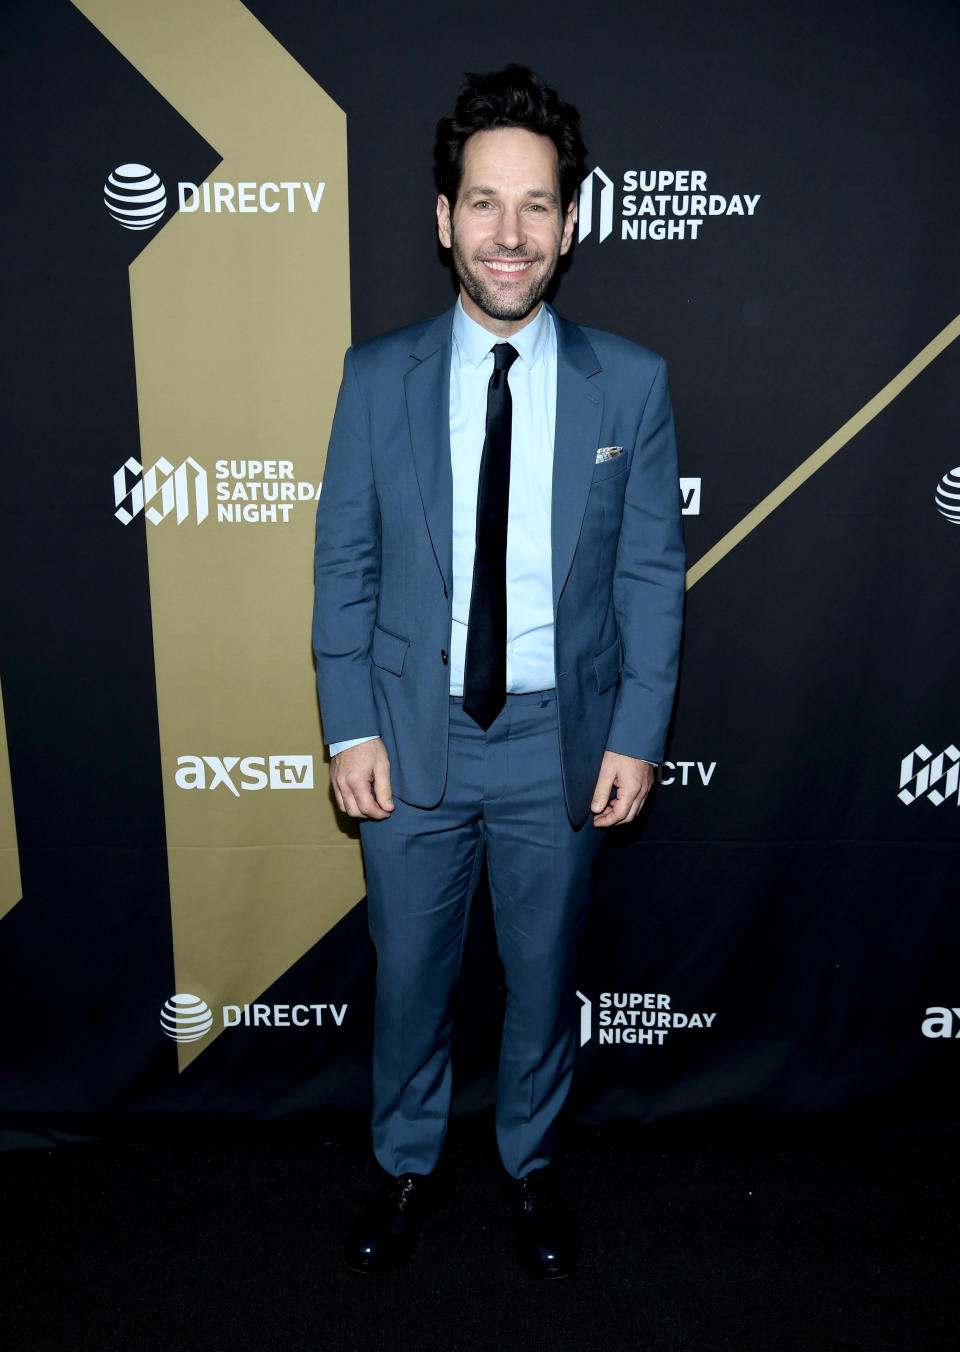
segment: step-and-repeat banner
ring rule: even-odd
[[[668,753],[645,821],[606,843],[580,972],[581,1056],[572,1114],[584,1122],[857,1113],[883,1126],[953,1124],[960,1054],[960,646],[955,605],[960,553],[960,270],[956,255],[959,10],[930,0],[908,6],[672,3],[533,6],[496,25],[432,2],[411,12],[374,0],[339,9],[278,0],[20,0],[1,13],[6,142],[2,704],[0,708],[0,997],[6,1034],[0,1091],[4,1145],[145,1129],[150,1124],[360,1123],[366,1111],[373,975],[358,838],[330,798],[309,641],[314,517],[343,352],[348,343],[443,310],[455,294],[434,236],[433,124],[454,102],[463,72],[529,63],[581,109],[592,169],[580,189],[576,244],[555,296],[564,315],[635,338],[668,358],[677,413],[689,572],[681,683]],[[459,997],[456,1104],[461,1117],[489,1110],[502,988],[481,890]]]

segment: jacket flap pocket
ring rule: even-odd
[[[375,625],[371,650],[371,661],[377,666],[397,676],[402,674],[405,655],[409,645],[409,641],[401,638]]]
[[[596,676],[598,693],[602,693],[615,684],[619,678],[621,665],[620,642],[618,637],[611,645],[595,658],[593,663]]]

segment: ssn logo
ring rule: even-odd
[[[255,791],[265,789],[314,789],[313,755],[282,755],[238,757],[184,755],[177,758],[175,781],[178,787],[185,790],[214,790],[222,787],[238,798],[243,791]]]

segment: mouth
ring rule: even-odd
[[[479,261],[490,271],[498,276],[505,277],[520,275],[529,270],[534,264],[534,259],[524,259],[510,260],[481,258]]]

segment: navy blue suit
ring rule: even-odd
[[[586,911],[598,831],[586,820],[604,749],[655,762],[662,759],[675,682],[685,578],[677,462],[665,364],[650,351],[612,335],[555,319],[557,338],[557,410],[553,468],[551,549],[555,630],[556,695],[513,699],[485,735],[449,696],[452,572],[452,478],[448,426],[452,312],[360,345],[348,351],[318,510],[314,642],[324,736],[329,743],[378,732],[387,747],[397,808],[389,821],[361,824],[373,936],[378,952],[378,995],[374,1073],[374,1143],[388,1172],[430,1172],[442,1145],[449,1102],[449,1014],[469,900],[486,844],[498,939],[509,988],[498,1097],[498,1138],[505,1166],[517,1176],[548,1161],[555,1119],[572,1077],[575,1040],[574,958]],[[619,454],[597,460],[603,447],[619,447]]]

